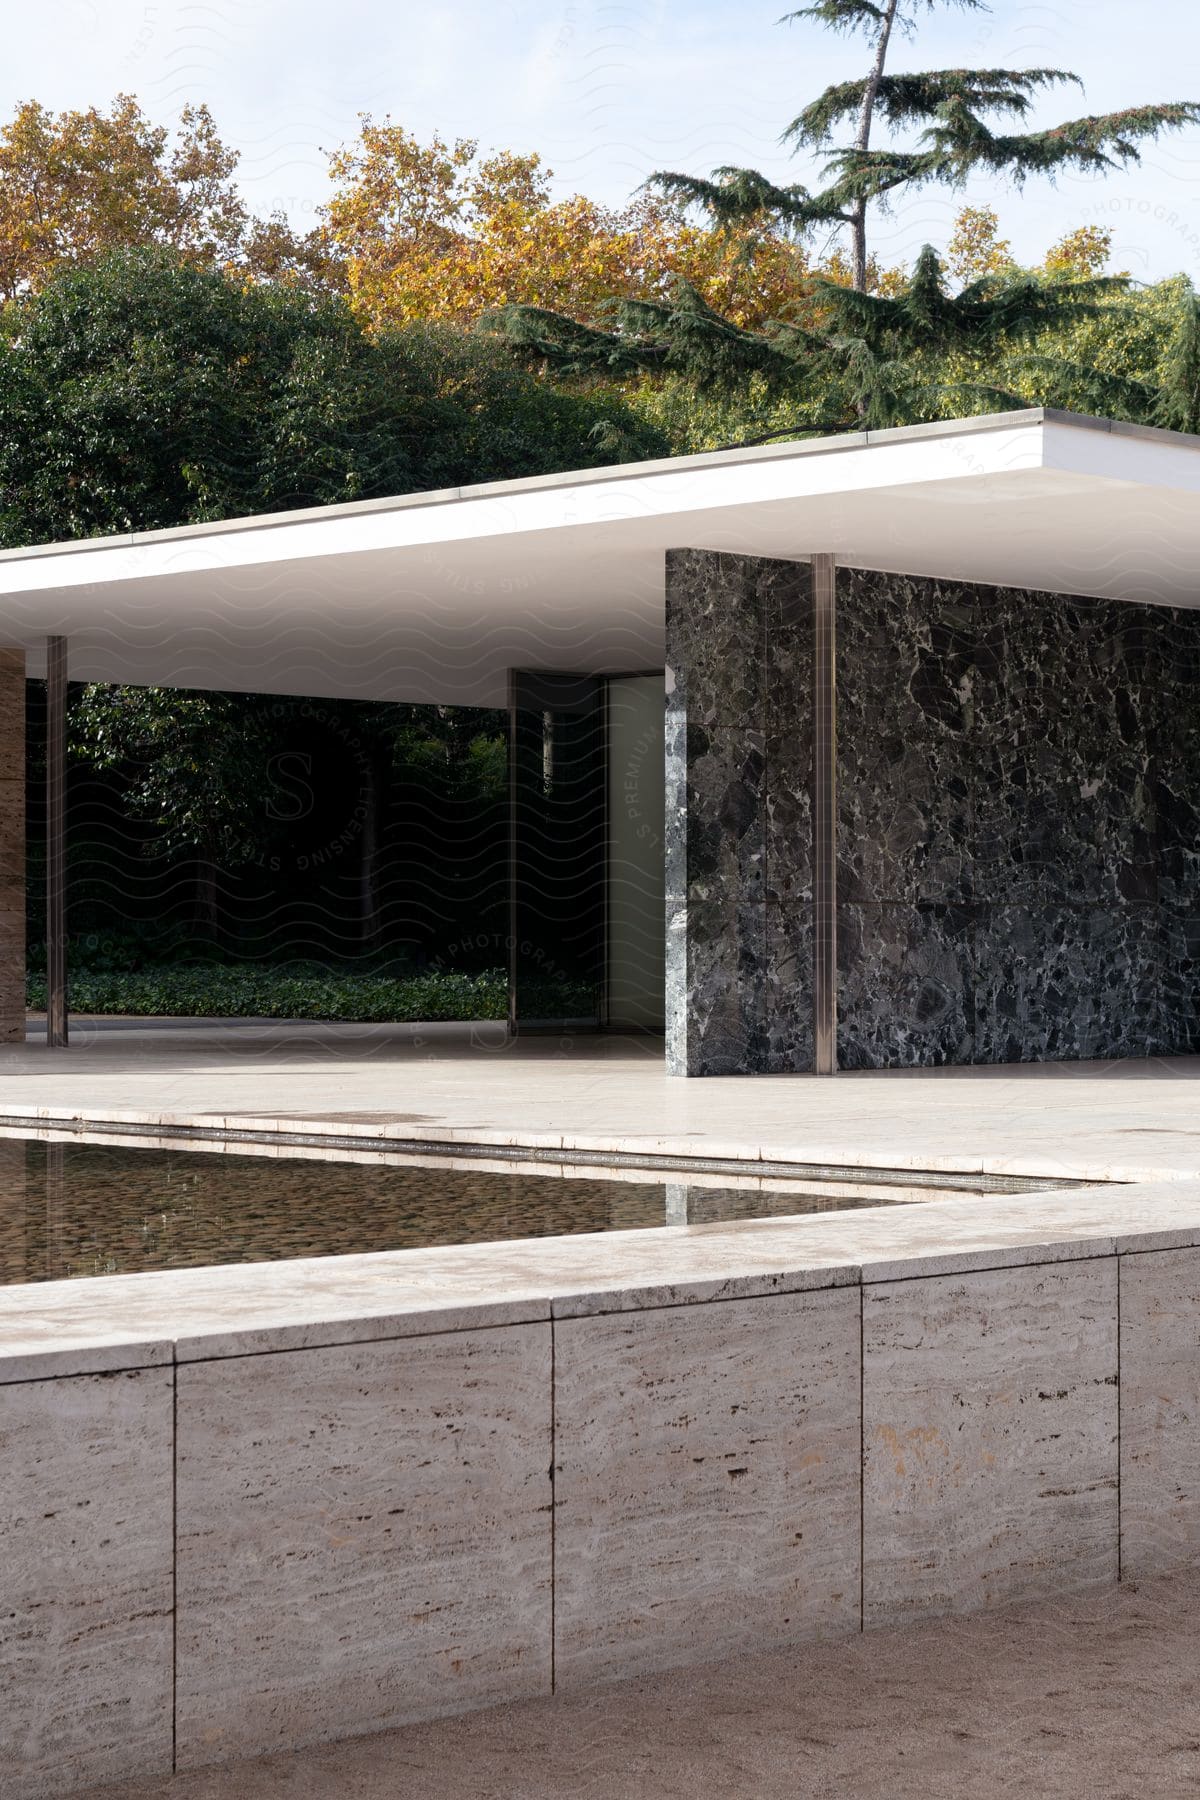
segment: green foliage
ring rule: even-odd
[[[294,285],[252,286],[188,265],[167,251],[117,251],[91,265],[61,268],[42,290],[10,305],[0,335],[0,543],[13,546],[368,498],[658,454],[666,446],[613,395],[560,394],[520,369],[490,340],[430,326],[367,336],[341,300],[310,294]]]
[[[77,695],[69,711],[70,750],[75,758],[100,770],[125,774],[124,803],[129,814],[156,826],[153,850],[184,853],[196,847],[229,868],[256,855],[260,849],[265,765],[271,741],[261,706],[250,696],[90,684]]]
[[[1022,343],[962,349],[945,358],[939,368],[945,387],[942,402],[931,416],[952,417],[962,409],[948,403],[958,384],[987,386],[1009,393],[1017,405],[1043,404],[1146,424],[1169,424],[1179,430],[1200,430],[1197,389],[1200,366],[1195,354],[1196,300],[1190,282],[1182,275],[1146,288],[1123,288],[1100,296],[1094,311],[1076,320],[1048,327]]]
[[[1160,363],[1160,383],[1153,414],[1154,422],[1170,429],[1192,433],[1200,432],[1200,302],[1190,287],[1179,296],[1175,326]]]
[[[507,981],[503,971],[493,970],[477,974],[440,970],[402,977],[311,969],[183,964],[156,967],[136,972],[92,969],[72,972],[69,1002],[76,1013],[160,1017],[242,1017],[373,1022],[410,1022],[502,1020],[507,1013]],[[34,972],[27,981],[27,1004],[39,1009],[45,1006],[45,976]]]
[[[826,153],[823,191],[775,184],[753,170],[722,167],[708,180],[663,171],[652,181],[677,203],[699,205],[719,227],[742,230],[757,221],[803,236],[819,224],[848,225],[853,239],[852,284],[814,278],[809,270],[773,321],[749,329],[721,315],[684,281],[659,300],[615,301],[585,325],[543,309],[512,306],[492,323],[524,361],[573,382],[620,381],[655,422],[677,419],[682,388],[694,391],[705,423],[687,422],[676,443],[711,442],[715,423],[737,414],[756,427],[784,414],[759,435],[889,426],[1019,403],[1022,396],[1054,404],[1065,390],[1086,391],[1089,407],[1158,420],[1195,421],[1200,403],[1200,327],[1194,309],[1178,316],[1169,365],[1157,366],[1152,383],[1075,359],[1067,340],[1117,301],[1128,283],[1096,274],[1107,246],[1099,232],[1064,243],[1058,262],[1037,271],[1019,271],[1002,254],[998,240],[973,279],[955,292],[935,251],[926,245],[909,276],[873,293],[866,235],[867,207],[901,189],[933,183],[958,187],[977,170],[1006,175],[1018,185],[1030,174],[1111,168],[1137,161],[1141,142],[1200,121],[1200,105],[1188,101],[1130,108],[1030,132],[994,131],[991,120],[1024,122],[1041,92],[1077,77],[1057,69],[955,69],[894,74],[886,66],[894,30],[911,30],[924,7],[916,0],[821,0],[789,16],[868,38],[873,60],[864,78],[831,85],[792,120],[784,140]],[[893,131],[923,126],[913,148],[869,146],[876,121]],[[852,143],[835,142],[842,127],[854,129]]]
[[[144,529],[403,489],[416,473],[422,439],[434,430],[433,396],[416,390],[389,414],[384,408],[379,373],[346,310],[337,301],[314,301],[292,289],[242,288],[222,275],[187,266],[167,252],[117,251],[96,265],[61,269],[42,291],[9,308],[0,387],[0,534],[7,545]]]
[[[820,226],[849,227],[852,233],[854,286],[865,291],[869,264],[866,229],[868,208],[904,189],[929,185],[960,186],[976,171],[1005,175],[1018,186],[1031,174],[1053,177],[1062,170],[1094,172],[1138,162],[1141,142],[1200,122],[1200,105],[1187,101],[1130,107],[1104,115],[1091,115],[1037,131],[996,131],[994,121],[1025,122],[1034,99],[1047,88],[1080,81],[1068,71],[1042,67],[1020,70],[991,68],[892,73],[886,66],[896,31],[912,33],[919,13],[938,3],[904,5],[901,0],[819,0],[787,17],[866,38],[872,61],[863,77],[831,85],[798,113],[782,136],[795,150],[812,149],[825,153],[821,190],[774,184],[755,171],[725,165],[708,180],[662,171],[650,183],[679,203],[701,207],[718,226],[745,225],[760,217],[802,235]],[[876,122],[894,131],[921,128],[913,146],[870,147]],[[951,0],[969,10],[978,10],[982,0]],[[838,144],[834,134],[844,126],[850,141]]]
[[[812,282],[813,329],[782,322],[763,332],[743,329],[718,316],[690,289],[669,304],[621,303],[615,307],[612,331],[578,327],[545,313],[513,308],[501,323],[515,347],[570,377],[607,372],[679,375],[704,398],[728,401],[751,386],[767,406],[788,403],[798,431],[833,431],[850,425],[880,428],[936,416],[942,395],[952,387],[958,410],[986,410],[1011,403],[1013,395],[987,372],[998,359],[1095,315],[1101,301],[1125,287],[1118,278],[1049,279],[1009,268],[979,278],[957,293],[950,291],[937,253],[927,246],[897,293],[873,296],[825,279]],[[975,372],[962,368],[949,376],[942,364],[967,352]]]
[[[440,481],[416,485],[463,485],[669,455],[669,443],[625,404],[620,392],[597,385],[565,392],[523,371],[490,331],[468,333],[445,324],[427,324],[381,333],[375,340],[383,354],[392,356],[431,385],[447,412]]]
[[[1037,90],[1077,78],[1056,70],[1040,68],[1022,71],[961,69],[881,76],[873,90],[874,112],[893,128],[919,123],[935,115],[940,108],[962,105],[1024,117]],[[798,114],[784,132],[784,139],[799,148],[828,148],[835,127],[859,116],[870,89],[869,78],[833,84]]]
[[[277,697],[153,688],[130,688],[96,683],[76,689],[69,712],[69,744],[74,760],[114,778],[124,813],[155,828],[143,845],[146,855],[202,853],[210,862],[228,870],[263,856],[275,835],[287,836],[290,821],[272,823],[270,770],[274,760],[288,749],[300,702]],[[507,721],[495,710],[327,701],[320,706],[324,724],[306,728],[309,742],[341,726],[383,778],[390,772],[421,790],[431,807],[464,806],[480,817],[503,802],[507,789]]]
[[[873,0],[814,0],[813,4],[786,14],[781,21],[812,20],[839,34],[848,35],[859,32],[871,37],[890,17],[900,29],[911,30],[922,7],[930,11],[938,0],[913,0],[910,6],[898,6],[885,0],[878,4]],[[988,10],[987,0],[951,0],[963,10]]]
[[[507,1015],[507,973],[499,968],[474,972],[437,968],[410,974],[329,969],[312,963],[282,967],[192,962],[153,964],[139,970],[106,965],[114,959],[92,956],[81,967],[73,961],[70,979],[70,1004],[75,1013],[102,1016],[289,1019],[382,1023],[457,1021],[503,1021]],[[564,980],[523,983],[522,996],[530,1015],[583,1016],[593,1011],[596,996],[586,984]],[[27,976],[27,1005],[37,1011],[46,1007],[45,969],[34,969]]]
[[[508,786],[507,718],[502,712],[457,708],[396,705],[381,709],[380,728],[386,731],[392,767],[401,778],[418,784],[433,805],[451,798],[477,807],[494,806],[506,801]]]
[[[630,404],[668,435],[678,454],[692,453],[797,436],[820,429],[827,415],[827,396],[817,395],[810,400],[773,393],[766,382],[753,376],[734,391],[701,393],[683,376],[673,376],[663,379],[646,379],[630,388]]]

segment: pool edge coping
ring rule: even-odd
[[[0,1385],[70,1376],[97,1375],[245,1356],[353,1345],[461,1331],[773,1296],[1200,1246],[1200,1181],[1077,1188],[800,1216],[502,1241],[487,1244],[387,1251],[41,1282],[0,1290]]]

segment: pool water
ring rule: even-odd
[[[743,1179],[665,1171],[538,1172],[397,1157],[384,1163],[32,1139],[0,1139],[0,1285],[157,1270],[344,1254],[847,1210],[921,1199],[921,1187],[845,1181]],[[964,1177],[962,1192],[993,1191]],[[946,1197],[944,1184],[923,1197]]]

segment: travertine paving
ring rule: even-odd
[[[1021,1159],[1109,1183],[962,1194],[906,1206],[49,1282],[7,1290],[0,1303],[0,1435],[42,1446],[37,1492],[6,1518],[19,1617],[34,1622],[33,1654],[15,1665],[6,1786],[16,1799],[413,1723],[415,1732],[287,1765],[292,1789],[232,1767],[205,1794],[870,1794],[898,1793],[894,1749],[876,1734],[890,1704],[905,1693],[917,1709],[922,1764],[915,1793],[1138,1794],[1195,1780],[1193,1733],[1144,1746],[1150,1776],[1134,1785],[1097,1787],[1091,1766],[1103,1737],[1082,1699],[1079,1728],[1093,1735],[1084,1786],[1077,1765],[1047,1785],[1018,1706],[1064,1696],[1061,1655],[1022,1697],[1010,1688],[1029,1643],[1007,1631],[1003,1606],[1102,1582],[1112,1595],[1120,1563],[1190,1581],[1200,1515],[1195,1363],[1200,1179],[1192,1146],[1196,1063],[969,1075],[669,1083],[645,1044],[512,1047],[452,1032],[101,1030],[62,1059],[25,1047],[8,1060],[2,1083],[11,1131],[17,1116],[169,1127],[303,1131],[334,1155],[348,1127],[384,1146],[420,1136],[495,1146],[535,1134],[543,1143],[970,1170]],[[938,1681],[965,1706],[962,1667],[914,1637],[877,1686],[873,1714],[854,1710],[873,1685],[858,1633],[976,1608],[1007,1647],[1007,1667],[1014,1717],[975,1768],[940,1762],[952,1709]],[[1048,1600],[1027,1630],[1061,1639],[1072,1653],[1124,1600]],[[56,1436],[60,1398],[144,1391],[148,1428],[134,1432],[98,1403],[78,1429]],[[168,1572],[150,1528],[126,1551],[129,1524],[173,1518],[173,1637],[154,1587]],[[92,1467],[117,1462],[127,1478],[111,1529],[90,1515]],[[736,1670],[670,1678],[661,1671],[712,1656],[739,1655]],[[92,1666],[120,1668],[130,1716],[92,1680]],[[600,1755],[610,1724],[642,1732],[629,1757]],[[475,1726],[433,1725],[435,1716],[507,1701]],[[1109,1696],[1124,1678],[1111,1653],[1086,1678]],[[600,1683],[641,1673],[638,1691],[606,1700]],[[991,1639],[962,1639],[979,1680]],[[97,1586],[92,1569],[117,1554],[116,1581]],[[993,1729],[987,1712],[960,1729],[971,1742]]]
[[[873,1633],[770,1655],[753,1656],[409,1728],[380,1736],[163,1779],[92,1790],[93,1800],[442,1800],[760,1800],[1155,1800],[1194,1795],[1200,1785],[1200,1576],[1192,1575],[1026,1608]]]
[[[198,1025],[195,1021],[130,1027],[75,1020],[70,1049],[49,1052],[40,1041],[0,1050],[0,1112],[27,1114],[46,1108],[90,1117],[192,1121],[211,1127],[262,1120],[291,1130],[374,1131],[393,1137],[868,1165],[1151,1181],[1200,1174],[1200,1058],[843,1073],[832,1080],[808,1076],[668,1078],[660,1041],[618,1038],[528,1038],[509,1046],[500,1027],[432,1026]]]

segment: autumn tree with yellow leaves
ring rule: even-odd
[[[659,297],[679,276],[689,281],[715,306],[748,326],[773,317],[803,294],[809,264],[786,232],[773,227],[724,232],[687,222],[675,202],[641,191],[625,207],[609,208],[579,194],[556,200],[552,194],[553,173],[536,153],[501,152],[481,158],[475,139],[421,143],[400,124],[363,117],[358,142],[332,155],[329,167],[335,190],[325,212],[325,238],[339,260],[355,312],[375,328],[433,318],[467,325],[497,307],[521,303],[592,317],[616,295],[632,299]]]
[[[39,289],[58,266],[89,262],[115,249],[168,249],[197,266],[237,268],[268,278],[289,277],[337,282],[321,233],[298,236],[279,214],[265,220],[253,219],[233,179],[239,155],[222,142],[206,105],[185,106],[176,133],[150,122],[132,95],[118,95],[107,112],[96,107],[54,114],[34,100],[22,104],[0,131],[0,302]]]

